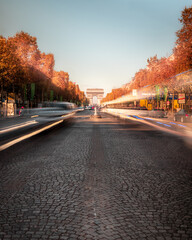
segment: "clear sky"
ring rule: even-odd
[[[174,46],[176,38],[175,32],[182,27],[178,20],[185,6],[190,7],[192,4],[192,0],[0,0],[0,33],[3,37],[14,36],[17,32],[24,31],[37,38],[37,42],[40,50],[46,53],[53,53],[55,58],[55,70],[59,71],[62,70],[70,73],[70,80],[79,84],[81,90],[94,87],[99,88],[104,88],[105,92],[109,92],[113,88],[119,87],[131,80],[135,73],[146,66],[148,58],[157,54],[158,58],[170,55]]]

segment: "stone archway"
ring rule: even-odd
[[[100,105],[100,103],[102,99],[104,96],[104,89],[97,88],[91,88],[93,89],[88,89],[86,90],[87,98],[88,100],[89,98],[90,104],[91,105],[93,105],[93,97],[97,97],[97,101],[98,101],[97,105]]]

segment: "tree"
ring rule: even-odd
[[[192,7],[186,8],[185,6],[185,8],[182,12],[180,21],[182,25],[182,28],[176,32],[177,39],[176,42],[176,47],[174,48],[174,52],[177,64],[177,73],[179,73],[187,70],[192,69]]]
[[[7,39],[0,35],[0,87],[1,93],[6,92],[14,92],[16,86],[17,93],[22,97],[23,101],[27,100],[30,104],[30,106],[35,106],[39,102],[50,99],[49,94],[51,90],[54,92],[54,100],[62,100],[77,102],[79,103],[85,101],[85,97],[83,92],[81,92],[78,85],[70,81],[69,80],[69,73],[62,71],[58,72],[54,71],[54,65],[55,63],[53,54],[48,54],[42,53],[38,48],[37,39],[22,31],[14,36]],[[31,89],[35,90],[35,94],[33,90],[33,97],[31,97]]]
[[[0,37],[0,76],[1,90],[1,94],[5,89],[7,92],[8,88],[10,91],[14,91],[14,86],[20,82],[18,81],[22,79],[22,71],[19,60],[15,54],[15,46],[10,42],[1,36]]]
[[[40,58],[40,52],[38,48],[37,43],[36,37],[33,37],[29,35],[29,34],[22,31],[19,33],[18,33],[13,37],[9,37],[8,40],[9,41],[15,46],[15,53],[20,60],[23,66],[32,66],[36,67]]]
[[[62,89],[68,88],[69,84],[69,78],[68,73],[67,73],[63,71],[58,71],[60,72],[54,71],[53,74],[52,80],[53,84],[54,84],[61,88]]]
[[[54,69],[55,60],[54,59],[54,55],[52,54],[48,54],[42,53],[41,55],[40,53],[39,63],[38,61],[38,66],[39,70],[41,70],[47,77],[51,79],[53,77]]]

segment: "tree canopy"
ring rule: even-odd
[[[80,91],[79,86],[73,82],[69,81],[69,73],[62,71],[58,72],[54,70],[55,61],[54,59],[54,55],[50,53],[46,54],[46,53],[40,51],[37,44],[37,39],[22,31],[16,34],[15,36],[7,38],[7,39],[0,35],[0,80],[1,96],[3,96],[4,92],[8,93],[13,92],[18,95],[21,94],[23,101],[27,100],[31,101],[30,91],[31,87],[30,84],[35,84],[35,94],[33,94],[35,97],[35,101],[33,98],[33,104],[36,104],[45,100],[50,100],[50,93],[52,90],[53,96],[53,100],[59,100],[72,101],[78,104],[82,104],[86,100],[84,92]]]

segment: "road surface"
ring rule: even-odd
[[[111,240],[126,239],[159,239],[192,239],[192,150],[186,146],[183,140],[167,133],[159,131],[147,125],[129,120],[124,121],[101,112],[102,118],[90,118],[91,111],[83,111],[76,115],[73,123],[61,124],[19,143],[5,150],[0,152],[0,239],[26,240],[49,239],[91,239]]]

